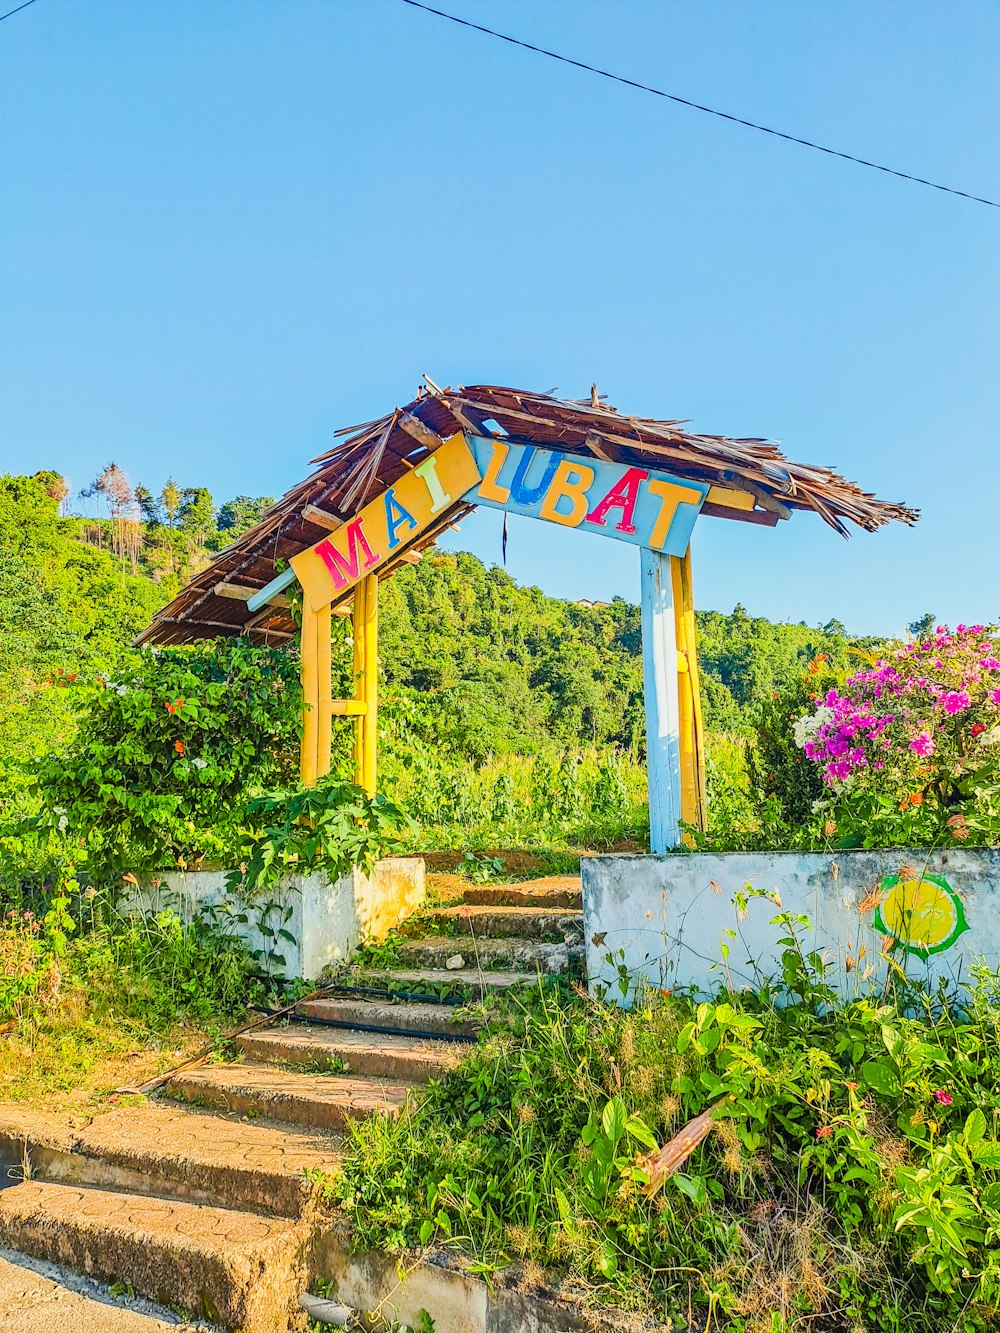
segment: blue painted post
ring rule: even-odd
[[[641,551],[641,604],[644,698],[646,718],[648,779],[651,852],[662,853],[680,843],[679,821],[681,816],[680,749],[677,642],[670,556],[644,547]]]

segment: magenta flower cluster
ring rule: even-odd
[[[967,725],[971,709],[981,718],[983,706],[992,715],[1000,704],[1000,662],[983,626],[958,626],[953,634],[941,625],[931,637],[898,647],[888,658],[877,660],[871,668],[849,677],[842,690],[831,689],[813,712],[796,725],[796,738],[808,758],[822,766],[825,783],[835,787],[864,770],[879,770],[904,753],[929,761],[945,743],[951,751],[965,747],[964,734],[981,741],[987,726],[978,721],[972,731]]]

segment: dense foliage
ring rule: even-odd
[[[144,651],[114,677],[98,676],[95,684],[75,692],[81,709],[80,727],[66,753],[46,759],[39,765],[36,790],[42,801],[41,826],[79,840],[82,853],[102,871],[118,874],[192,863],[222,854],[233,840],[247,797],[289,782],[298,763],[295,742],[301,701],[295,665],[284,652],[252,648],[246,640],[230,640],[206,647]]]
[[[137,869],[167,857],[188,864],[219,855],[246,799],[291,785],[299,736],[295,654],[232,645],[137,654],[129,641],[183,578],[258,516],[266,501],[240,496],[217,509],[205,488],[168,486],[155,497],[110,465],[96,481],[85,507],[104,506],[106,516],[60,516],[67,503],[65,484],[51,472],[0,481],[0,816],[40,815],[49,828],[95,829],[87,853],[110,867]],[[421,820],[423,845],[520,843],[538,839],[559,845],[641,845],[646,833],[639,611],[622,599],[594,607],[550,598],[465,554],[432,553],[385,584],[381,596],[382,700],[381,772],[385,791]],[[718,837],[733,842],[773,838],[775,825],[746,761],[761,715],[819,653],[839,662],[847,650],[842,628],[773,625],[737,609],[731,616],[699,613],[700,648]],[[334,689],[351,692],[348,624],[340,622]],[[349,726],[335,727],[335,768],[341,779],[350,777]]]
[[[330,1186],[349,1211],[359,1245],[397,1248],[431,1243],[463,1252],[485,1271],[513,1267],[524,1288],[560,1276],[593,1299],[636,1309],[675,1329],[708,1326],[749,1333],[813,1326],[838,1333],[982,1333],[996,1326],[1000,1304],[1000,1152],[995,1091],[1000,1081],[1000,994],[991,975],[952,1006],[915,992],[841,1002],[826,983],[820,958],[803,950],[807,923],[779,911],[774,921],[786,944],[781,978],[753,992],[721,993],[704,1004],[645,990],[628,1010],[570,993],[540,989],[531,1003],[507,1002],[474,1052],[408,1116],[352,1124],[353,1153]],[[652,1150],[713,1106],[715,1129],[679,1170],[658,1189]]]

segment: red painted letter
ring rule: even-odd
[[[616,530],[629,535],[635,534],[636,529],[632,521],[636,504],[638,499],[640,483],[648,477],[648,472],[638,468],[630,468],[616,484],[586,517],[586,521],[605,527],[607,512],[614,507],[620,507],[622,511],[621,519],[616,525]]]
[[[348,547],[348,557],[343,556],[337,549],[329,538],[322,541],[315,547],[315,554],[320,557],[328,570],[338,591],[357,581],[361,576],[359,565],[359,546],[364,553],[366,570],[379,562],[380,557],[373,553],[363,531],[363,518],[358,518],[346,526],[346,535]]]

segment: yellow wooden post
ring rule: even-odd
[[[706,812],[705,793],[705,773],[699,676],[689,546],[683,557],[671,557],[671,574],[677,640],[681,816],[684,822],[704,829]]]
[[[328,604],[315,614],[316,626],[316,660],[318,695],[318,708],[316,750],[316,774],[318,778],[329,774],[331,765],[332,737],[332,663],[331,640],[331,608]]]
[[[697,647],[697,635],[691,564],[690,544],[681,560],[681,577],[688,662],[688,676],[691,692],[694,729],[694,749],[699,809],[698,825],[704,830],[707,826],[707,801],[705,743]]]
[[[357,786],[364,786],[363,758],[364,748],[364,730],[365,722],[362,695],[365,669],[365,639],[366,578],[355,586],[353,602],[353,673],[356,697],[362,705],[355,717],[353,743],[354,781]]]
[[[301,678],[303,698],[303,717],[300,768],[301,784],[306,787],[314,787],[317,777],[317,748],[320,714],[320,685],[318,673],[318,616],[310,607],[307,599],[303,599],[301,634]]]
[[[364,651],[363,698],[366,706],[362,719],[362,786],[370,797],[377,793],[377,740],[378,656],[378,578],[375,574],[365,577],[364,630],[365,646]]]

